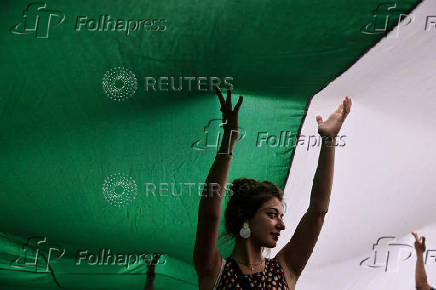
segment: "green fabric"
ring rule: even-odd
[[[220,119],[219,102],[213,92],[145,92],[144,76],[202,76],[233,77],[233,103],[243,94],[244,100],[239,116],[239,125],[247,134],[236,145],[228,182],[242,176],[271,181],[284,188],[293,147],[255,146],[258,132],[268,132],[277,136],[284,130],[291,131],[294,137],[300,126],[308,99],[348,68],[373,45],[379,41],[383,34],[363,34],[360,28],[371,21],[379,1],[371,0],[353,2],[342,0],[332,2],[299,0],[295,1],[130,1],[53,1],[47,3],[47,8],[65,13],[65,20],[58,25],[51,25],[47,38],[36,38],[34,33],[20,35],[10,32],[14,25],[23,22],[22,12],[29,3],[22,1],[5,1],[0,13],[1,33],[0,147],[2,155],[0,176],[2,187],[0,205],[2,239],[0,245],[1,264],[0,283],[4,289],[47,289],[59,287],[85,289],[140,289],[144,287],[146,266],[142,264],[128,269],[122,266],[75,266],[76,253],[81,249],[97,252],[103,248],[119,253],[163,253],[166,263],[156,266],[155,289],[194,289],[198,287],[192,259],[199,199],[198,195],[189,196],[185,189],[182,196],[146,196],[144,183],[203,183],[215,156],[214,150],[196,150],[191,145],[204,137],[204,128],[211,119]],[[65,256],[51,263],[51,271],[41,273],[33,268],[27,271],[15,267],[11,262],[21,255],[27,239],[45,235],[48,244],[54,244],[65,250]],[[116,19],[166,19],[166,31],[138,31],[134,32],[74,30],[78,15],[98,19],[99,15],[108,15]],[[102,89],[102,79],[105,72],[119,66],[132,70],[138,80],[138,88],[133,96],[124,102],[117,102],[106,97]],[[102,187],[105,179],[115,173],[123,173],[132,178],[137,186],[137,197],[125,207],[114,207],[103,198]],[[395,15],[413,8],[417,0],[399,1]],[[230,253],[232,243],[220,242],[219,247],[224,256]],[[390,27],[396,24],[394,16],[389,23]],[[48,255],[47,248],[40,253]]]

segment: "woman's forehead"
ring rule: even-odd
[[[284,210],[283,209],[283,206],[279,199],[278,199],[274,197],[264,203],[262,207],[265,208],[276,208],[280,211]]]

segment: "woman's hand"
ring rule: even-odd
[[[425,252],[426,248],[425,242],[426,238],[423,236],[419,237],[416,232],[412,232],[412,234],[415,238],[415,248],[416,250],[421,252]]]
[[[330,137],[332,138],[337,136],[340,130],[342,125],[350,111],[352,103],[351,99],[347,96],[344,100],[342,104],[340,104],[336,111],[332,113],[326,121],[323,121],[321,116],[315,116],[318,124],[318,133],[323,137]]]
[[[240,96],[238,102],[232,111],[231,92],[230,88],[227,88],[227,98],[225,101],[220,89],[217,87],[215,87],[216,93],[219,99],[221,105],[221,109],[223,122],[224,134],[224,138],[230,138],[231,145],[234,144],[238,138],[239,133],[238,130],[238,112],[243,100],[243,96]]]

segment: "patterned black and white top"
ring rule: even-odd
[[[250,289],[287,290],[289,289],[283,270],[277,259],[275,257],[271,259],[265,258],[265,271],[251,274],[242,274],[248,281]],[[237,264],[230,255],[227,259],[222,259],[222,266],[218,277],[214,285],[214,290],[222,290],[226,289],[239,290],[248,290],[241,287],[235,267],[238,267]]]

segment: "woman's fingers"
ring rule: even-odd
[[[349,112],[349,102],[348,97],[346,97],[343,102],[343,112],[342,112],[344,120],[346,118]]]
[[[236,112],[238,112],[241,105],[243,101],[243,96],[240,96],[238,100],[238,102],[235,107],[234,110]]]
[[[229,86],[227,89],[227,95],[226,104],[230,109],[232,108],[231,95],[231,91]]]
[[[351,98],[348,97],[344,98],[343,102],[340,104],[335,112],[336,113],[342,114],[342,116],[347,116],[350,111],[352,103]]]
[[[225,101],[222,93],[219,87],[215,86],[215,90],[220,102],[221,106],[221,108],[226,107],[227,107],[227,109],[231,110],[232,106],[231,97],[231,89],[229,88],[227,88],[227,97]]]
[[[215,86],[215,90],[220,102],[221,106],[221,111],[223,111],[223,108],[226,108],[231,111],[232,110],[231,93],[231,89],[229,88],[227,88],[227,96],[226,100],[225,100],[219,87]],[[240,96],[236,105],[233,111],[238,112],[241,105],[243,101],[243,96]]]
[[[350,112],[352,104],[351,98],[349,98],[348,96],[346,97],[347,103],[346,110],[347,114]]]
[[[350,113],[351,107],[351,98],[350,98],[347,96],[344,100],[342,106],[342,119],[345,120],[345,119],[348,115]]]
[[[322,117],[319,115],[316,116],[316,120],[318,124],[319,126],[323,121]]]
[[[420,237],[416,234],[418,233],[412,232],[412,234],[415,238],[416,241],[415,242],[416,244],[414,245],[419,245],[420,248],[425,251],[426,247],[425,242],[426,238],[423,236]]]
[[[222,107],[226,106],[225,105],[224,97],[223,96],[220,89],[218,88],[220,87],[215,86],[215,90],[220,102],[221,106]]]
[[[348,103],[346,97],[343,102],[343,105],[342,116],[343,119],[344,121],[348,113],[347,110]]]

